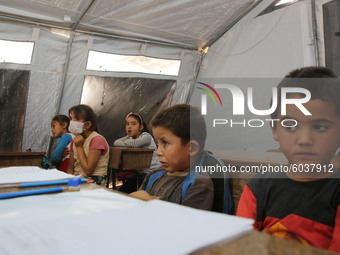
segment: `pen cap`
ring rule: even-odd
[[[81,178],[78,178],[74,179],[70,179],[68,182],[68,187],[70,191],[76,191],[80,190],[80,185],[82,181]]]

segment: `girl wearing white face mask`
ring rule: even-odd
[[[70,158],[68,172],[69,173],[77,175],[81,174],[85,177],[92,179],[97,184],[102,185],[106,185],[106,175],[109,159],[109,146],[105,138],[99,134],[96,120],[96,116],[91,107],[84,105],[76,105],[69,109],[70,122],[69,131],[75,135],[76,135],[72,142],[70,150]]]

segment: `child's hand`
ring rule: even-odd
[[[78,147],[82,147],[83,145],[85,140],[84,139],[82,135],[77,135],[73,140],[77,148]]]
[[[159,197],[153,196],[150,195],[150,194],[143,190],[138,190],[140,191],[133,192],[129,194],[130,196],[144,200],[148,201],[151,200],[155,199],[159,199]]]
[[[70,153],[69,149],[66,147],[64,151],[62,156],[65,157],[69,155]]]

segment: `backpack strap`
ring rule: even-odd
[[[181,201],[183,201],[186,195],[188,190],[190,187],[195,181],[200,172],[193,169],[192,168],[186,177],[182,185],[182,194]],[[197,165],[201,166],[203,162],[206,155],[206,151],[204,151],[203,154],[200,159]]]
[[[190,171],[187,175],[182,185],[182,191],[181,198],[181,202],[183,201],[190,187],[195,181],[197,177],[200,173],[199,171],[191,170]],[[156,172],[150,176],[148,183],[145,189],[146,192],[150,192],[149,191],[153,183],[166,173],[166,170],[164,170]],[[216,158],[212,153],[207,151],[204,151],[197,165],[202,165],[203,162],[206,155],[207,155],[211,156],[215,158],[219,161],[219,163],[223,164],[223,163],[220,159]]]
[[[149,191],[153,183],[166,173],[166,170],[163,170],[156,172],[151,175],[149,179],[148,183],[145,189],[145,191],[149,193]]]
[[[189,188],[198,176],[199,172],[194,171],[190,171],[187,175],[182,185],[182,195],[181,200],[183,201],[186,195]],[[149,191],[154,182],[164,175],[167,171],[166,170],[162,170],[152,174],[149,179],[149,180],[145,189],[146,192],[150,192]]]
[[[190,171],[187,175],[182,185],[182,191],[181,202],[183,201],[186,195],[188,190],[190,187],[194,182],[199,174],[199,172],[194,171]]]

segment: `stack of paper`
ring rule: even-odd
[[[9,167],[0,169],[0,185],[5,184],[25,183],[29,182],[48,181],[53,181],[60,180],[71,179],[75,177],[74,175],[67,174],[56,169],[52,169],[46,170],[38,167],[30,166],[23,166],[21,167]]]
[[[103,254],[109,254],[168,255],[187,254],[201,248],[223,241],[231,241],[251,231],[253,221],[233,216],[199,210],[162,201],[155,200],[149,202],[145,202],[136,206],[119,210],[107,210],[103,212],[72,216],[42,220],[38,222],[3,224],[0,229],[0,254],[51,255],[58,254],[69,255],[80,254],[84,255]]]

